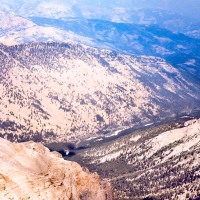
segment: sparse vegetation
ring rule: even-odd
[[[86,149],[76,153],[78,154],[71,158],[65,158],[67,159],[74,160],[89,168],[92,171],[97,171],[101,176],[110,180],[113,186],[115,195],[115,199],[148,200],[172,199],[173,200],[181,199],[192,200],[199,198],[200,189],[199,185],[200,177],[200,165],[199,161],[200,149],[199,143],[200,139],[200,132],[189,127],[187,131],[191,131],[189,136],[180,137],[181,139],[174,140],[169,136],[165,139],[173,142],[165,141],[164,133],[168,134],[173,133],[175,138],[179,136],[175,135],[180,133],[186,131],[187,127],[184,127],[184,123],[171,123],[154,128],[150,128],[143,131],[138,131],[111,142],[105,143],[91,149]],[[180,150],[181,146],[185,145],[186,148],[193,141],[198,140],[187,150]],[[160,147],[158,143],[154,143],[159,137],[164,137]]]
[[[52,142],[53,136],[46,133],[55,133],[58,141],[76,141],[100,134],[107,133],[113,130],[121,129],[133,126],[142,126],[148,123],[189,112],[199,104],[199,85],[196,81],[191,85],[177,69],[169,65],[162,59],[154,57],[139,57],[124,55],[108,50],[100,50],[71,43],[63,43],[50,42],[46,43],[30,43],[12,46],[8,47],[0,44],[0,58],[1,62],[0,71],[0,109],[2,122],[13,122],[17,125],[10,127],[5,127],[0,129],[2,135],[10,135],[9,138],[20,138],[16,134],[34,133],[33,135],[38,135],[37,132],[42,134],[42,140]],[[30,136],[20,136],[25,140]],[[21,131],[21,127],[26,127],[26,129]]]

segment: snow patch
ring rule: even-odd
[[[121,149],[120,151],[114,152],[104,156],[99,159],[98,159],[100,163],[103,163],[107,161],[110,161],[119,157],[123,152]]]

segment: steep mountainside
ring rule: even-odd
[[[0,43],[2,43],[8,45],[12,45],[24,43],[28,42],[49,41],[54,41],[65,42],[69,40],[73,40],[79,42],[90,44],[92,45],[93,44],[90,38],[84,37],[80,35],[74,33],[69,30],[64,31],[56,27],[52,26],[42,26],[35,24],[32,20],[21,17],[11,14],[5,13],[0,11]]]
[[[156,0],[156,3],[152,3],[153,7],[151,6],[144,6],[147,4],[151,4],[149,0],[145,3],[141,3],[137,1],[132,2],[132,0],[124,2],[125,1],[105,1],[101,0],[97,1],[87,0],[72,1],[54,0],[43,1],[33,0],[28,3],[23,0],[17,1],[1,1],[0,10],[1,10],[7,13],[13,13],[20,16],[27,17],[42,17],[58,19],[66,20],[70,18],[77,18],[94,19],[105,20],[115,22],[149,25],[157,25],[172,31],[187,34],[193,37],[200,38],[199,32],[200,30],[198,16],[196,16],[196,20],[188,17],[183,16],[180,12],[178,14],[172,11],[168,10],[167,6],[165,6],[161,2],[161,8],[159,8],[159,2]]]
[[[1,19],[0,24],[1,24],[0,33],[0,42],[7,45],[21,44],[25,42],[45,42],[49,41],[66,42],[70,40],[94,47],[111,49],[119,52],[137,55],[144,55],[157,56],[165,59],[174,66],[188,71],[200,76],[200,71],[199,67],[200,63],[200,57],[199,59],[200,52],[199,48],[200,44],[200,40],[191,38],[179,33],[174,33],[166,29],[160,27],[160,25],[156,22],[150,22],[146,24],[141,22],[140,23],[114,22],[94,19],[74,18],[64,18],[64,20],[59,19],[36,17],[30,17],[27,19],[6,13],[0,12]],[[188,30],[192,30],[189,27]]]
[[[13,28],[16,31],[20,31],[24,29],[26,29],[32,26],[33,26],[33,22],[30,21],[30,20],[10,14],[5,13],[0,11],[0,16],[1,20],[0,23],[1,21],[0,34],[1,36],[8,33],[13,34]]]
[[[178,33],[174,33],[153,23],[146,25],[142,24],[121,23],[117,23],[108,21],[92,19],[91,20],[81,19],[70,19],[62,20],[36,17],[32,17],[31,20],[38,25],[44,27],[53,27],[61,30],[74,33],[75,35],[79,35],[83,38],[90,38],[90,40],[82,40],[83,43],[102,48],[107,48],[121,52],[137,55],[142,55],[157,56],[165,59],[169,62],[177,67],[182,67],[187,70],[191,69],[195,69],[195,73],[200,75],[200,68],[199,70],[200,60],[199,56],[200,52],[199,48],[200,44],[200,40],[190,38],[185,35]],[[22,33],[21,38],[23,42],[23,35]]]
[[[106,133],[112,130],[122,129],[131,126],[142,125],[178,115],[182,113],[189,113],[193,110],[199,108],[200,90],[199,80],[192,79],[192,76],[188,73],[187,75],[168,64],[164,60],[154,57],[137,57],[121,54],[107,50],[100,50],[93,48],[70,43],[66,44],[52,43],[30,43],[16,46],[0,46],[0,58],[1,62],[0,69],[0,134],[10,140],[26,141],[31,139],[37,141],[77,141],[82,138],[87,138],[98,134]]]
[[[30,142],[18,144],[12,143],[0,138],[0,199],[3,200],[13,199],[22,200],[42,200],[46,199],[51,200],[90,200],[112,200],[112,193],[110,184],[106,181],[101,181],[99,176],[95,173],[91,175],[87,169],[83,169],[76,163],[63,160],[57,152],[50,153],[48,149],[43,146],[42,144]]]
[[[76,152],[77,154],[69,159],[71,159],[81,163],[92,171],[96,171],[104,177],[109,178],[114,188],[115,198],[119,200],[125,199],[136,200],[159,200],[163,199],[170,200],[200,200],[200,119],[194,119],[186,122],[165,124],[154,128],[147,128],[141,131],[136,131],[130,134],[110,142],[99,145],[90,149],[87,149]]]

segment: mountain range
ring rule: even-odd
[[[0,0],[0,164],[0,199],[42,199],[87,200],[101,199],[110,200],[114,199],[147,200],[171,199],[176,200],[200,200],[200,164],[199,160],[200,156],[200,67],[200,21],[194,14],[199,6],[198,2],[192,4],[194,8],[183,12],[193,0],[176,1],[168,0],[163,1],[147,0],[108,1],[104,0],[78,0],[72,1],[58,0],[8,1]],[[68,160],[78,162],[83,168],[77,164]],[[189,14],[197,19],[188,18]]]
[[[176,22],[173,21],[177,19],[173,16],[170,23],[167,23],[164,19],[159,22],[155,22],[155,15],[150,22],[143,22],[137,18],[127,22],[120,20],[116,22],[99,19],[71,18],[68,17],[63,19],[46,18],[35,16],[27,18],[19,17],[15,15],[1,12],[1,14],[0,42],[6,45],[20,44],[30,42],[42,42],[53,41],[62,42],[75,41],[87,45],[100,48],[104,48],[132,55],[142,55],[157,56],[165,59],[174,66],[185,70],[198,76],[199,77],[200,73],[199,66],[200,62],[199,53],[200,40],[185,35],[184,31],[171,30],[170,25],[171,22],[177,29]],[[186,31],[192,31],[191,23],[185,24],[183,19],[183,27],[188,27]],[[164,16],[168,19],[168,15],[161,12]],[[147,15],[147,19],[152,18]],[[153,12],[152,16],[157,14]]]
[[[200,85],[198,79],[194,79],[193,74],[182,72],[167,63],[161,58],[144,56],[139,57],[122,54],[108,50],[101,50],[73,43],[29,43],[10,47],[1,45],[0,51],[1,53],[1,96],[0,102],[1,118],[1,134],[13,141],[25,141],[31,139],[37,141],[77,141],[83,138],[88,138],[98,134],[106,133],[115,130],[125,128],[132,126],[141,126],[145,124],[163,120],[169,117],[173,117],[199,109],[199,95]]]

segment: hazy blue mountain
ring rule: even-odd
[[[188,70],[195,70],[196,75],[200,71],[197,66],[200,64],[200,57],[199,59],[200,51],[199,47],[200,45],[200,40],[190,38],[182,34],[177,34],[156,25],[144,25],[121,23],[117,23],[106,21],[101,20],[71,19],[67,21],[54,19],[40,18],[34,17],[30,19],[35,23],[40,26],[46,26],[55,27],[64,31],[70,31],[78,35],[91,38],[91,39],[96,47],[104,48],[108,48],[125,53],[132,54],[143,55],[156,56],[164,58],[169,62],[174,65],[178,67],[187,67]]]
[[[171,11],[176,12],[185,16],[195,18],[198,20],[200,16],[199,12],[200,6],[200,2],[197,0],[178,0],[175,2],[172,0],[166,0],[162,1],[158,0],[125,0],[95,0],[97,1],[89,0],[45,0],[47,1],[41,0],[34,0],[30,1],[20,0],[15,1],[11,0],[12,1],[8,1],[0,0],[1,5],[0,8],[6,11],[11,11],[24,16],[29,16],[35,13],[46,14],[44,13],[53,14],[58,13],[63,11],[65,12],[69,11],[75,12],[77,8],[83,11],[81,13],[88,11],[88,8],[93,8],[94,13],[99,13],[95,11],[100,9],[103,11],[108,8],[116,8],[120,9],[124,8],[139,9],[137,8],[144,9],[153,9],[157,8]],[[46,10],[41,11],[42,8]]]
[[[67,20],[71,18],[97,19],[115,22],[132,23],[134,24],[157,25],[170,30],[174,32],[178,32],[183,33],[191,37],[200,38],[200,21],[198,17],[199,13],[194,10],[200,9],[198,2],[193,2],[185,0],[181,2],[176,0],[176,4],[170,0],[164,1],[161,2],[157,0],[131,1],[132,0],[124,1],[107,1],[101,0],[95,1],[89,0],[85,1],[81,0],[72,1],[60,0],[53,0],[43,1],[35,0],[28,2],[23,0],[13,1],[6,1],[0,0],[0,10],[7,13],[11,13],[25,18],[30,17],[38,17],[58,19]],[[187,14],[183,13],[183,8],[187,9]],[[192,15],[188,14],[190,10],[193,10],[190,12],[197,13]]]
[[[189,32],[198,38],[198,23],[192,23],[187,19],[176,14],[161,10],[135,10],[132,14],[130,9],[124,9],[120,11],[114,10],[114,13],[105,12],[105,16],[98,15],[101,18],[107,18],[107,20],[97,19],[90,19],[82,18],[66,17],[67,9],[68,8],[73,11],[74,7],[68,7],[61,4],[59,8],[48,11],[46,9],[42,12],[43,7],[39,3],[40,7],[32,10],[33,12],[34,16],[27,18],[18,17],[14,15],[3,12],[0,13],[1,18],[0,41],[5,44],[17,44],[27,42],[55,41],[64,42],[71,40],[91,46],[110,49],[128,54],[156,56],[164,58],[176,67],[181,67],[189,71],[198,76],[199,75],[200,53],[200,40],[189,37],[179,32],[188,33]],[[92,12],[96,14],[86,17],[93,18],[97,17],[98,12]],[[38,17],[41,15],[45,15],[50,16],[51,13],[53,17]],[[68,15],[76,16],[75,12],[70,14],[69,11]],[[31,4],[37,6],[38,2],[36,1]],[[47,5],[51,6],[51,4],[43,4],[45,9]],[[23,6],[18,5],[23,12]],[[128,11],[126,15],[122,16],[125,11]],[[31,6],[27,3],[27,9]],[[79,14],[79,9],[75,11]],[[179,23],[179,27],[175,25]],[[86,12],[85,16],[89,14]],[[62,19],[55,19],[56,17]],[[117,15],[111,15],[115,13]]]
[[[198,18],[199,13],[195,11],[200,7],[198,7],[199,3],[195,2],[187,1],[178,1],[175,3],[170,0],[165,1],[161,2],[157,0],[131,1],[132,0],[124,1],[106,1],[102,0],[96,1],[89,0],[85,1],[81,0],[72,1],[60,0],[52,0],[44,1],[34,0],[30,2],[24,1],[25,0],[11,1],[7,2],[7,1],[0,0],[0,10],[5,12],[10,13],[24,17],[40,17],[58,19],[66,20],[73,17],[74,18],[99,19],[108,21],[117,22],[140,24],[150,25],[154,24],[170,30],[174,32],[178,32],[183,33],[195,38],[200,38],[200,21]],[[187,9],[188,14],[190,9],[191,11],[197,14],[188,15],[183,12],[183,8]],[[188,9],[188,5],[193,8]]]

